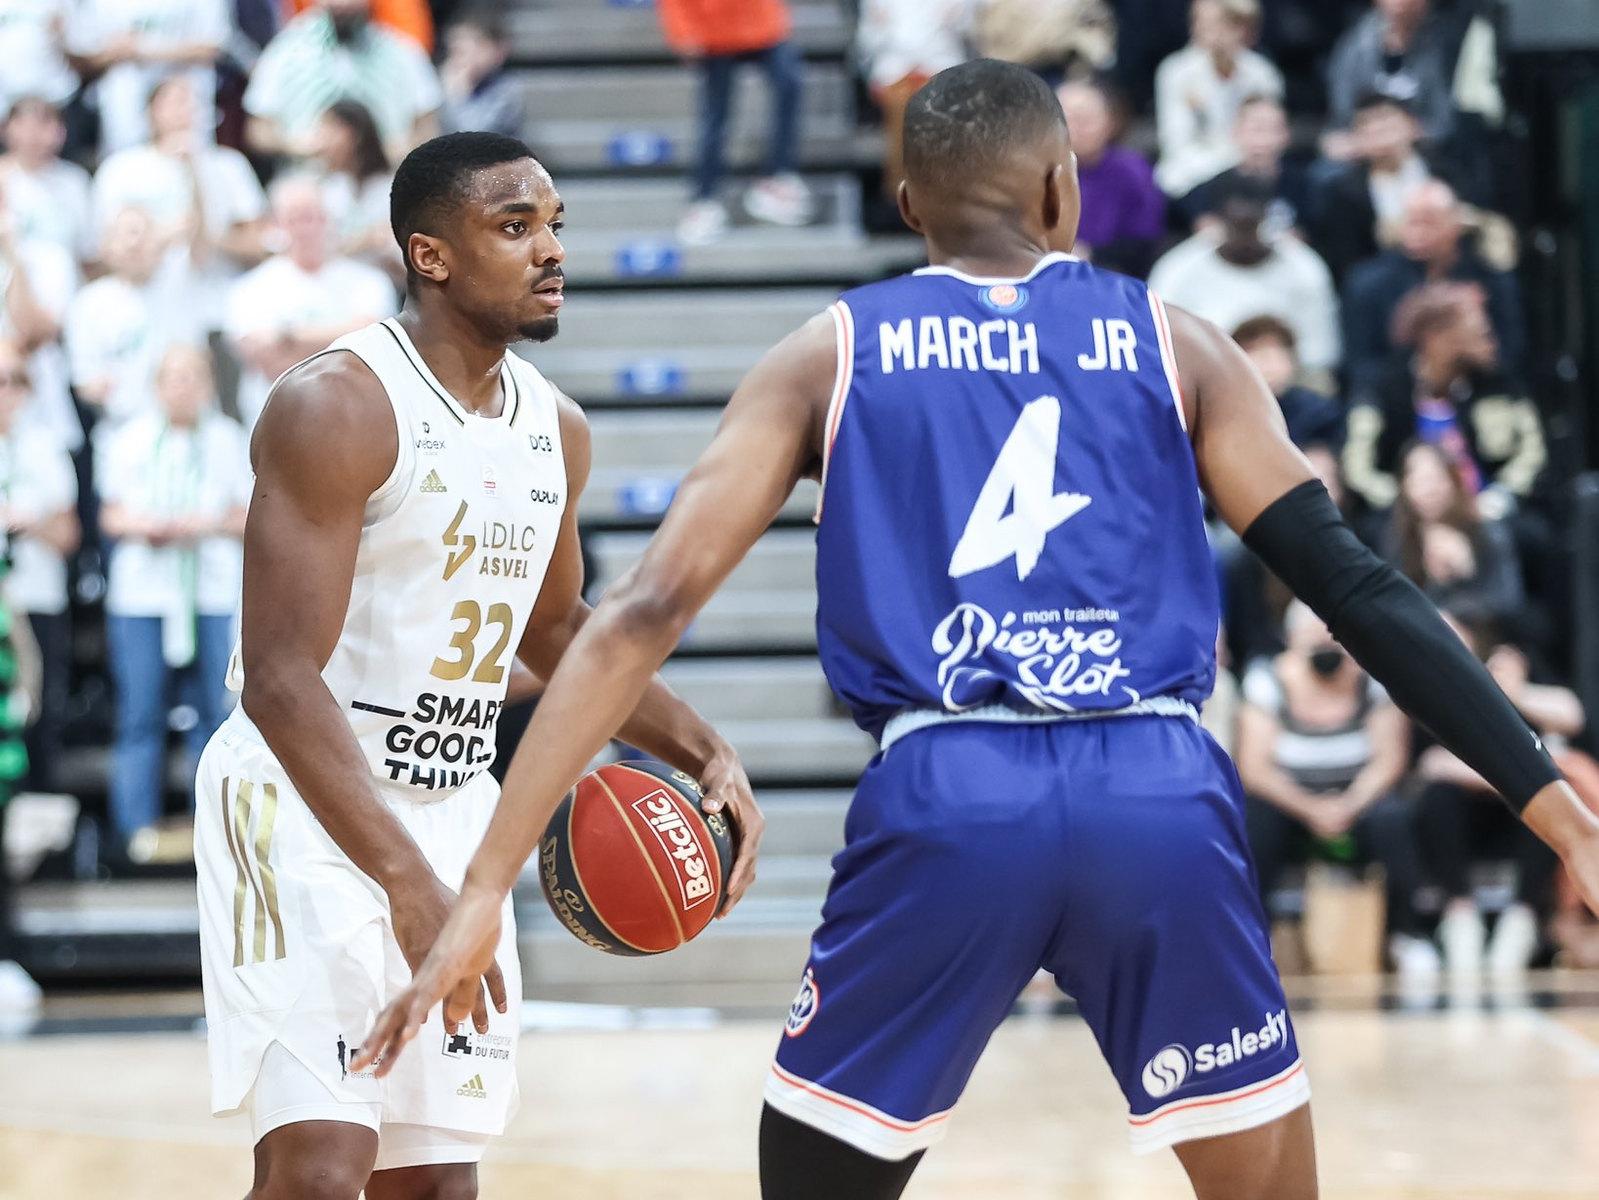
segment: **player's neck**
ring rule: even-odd
[[[1051,252],[1049,247],[1035,240],[1019,229],[994,235],[978,236],[942,243],[929,235],[927,242],[929,265],[945,267],[978,278],[1023,278],[1029,275],[1041,259]]]
[[[499,369],[507,348],[501,340],[485,341],[478,330],[465,320],[445,309],[430,307],[425,311],[413,301],[407,302],[398,319],[417,351],[439,382],[465,409],[487,416],[497,415],[503,402]]]

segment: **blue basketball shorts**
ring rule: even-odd
[[[858,788],[808,963],[764,1092],[773,1108],[878,1157],[898,1160],[937,1141],[988,1039],[1041,967],[1076,1001],[1127,1100],[1132,1147],[1139,1153],[1266,1124],[1305,1104],[1310,1093],[1275,965],[1245,837],[1241,791],[1232,764],[1207,733],[1186,718],[1144,716],[1043,724],[948,723],[909,734],[871,762]]]

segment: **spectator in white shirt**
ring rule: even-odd
[[[316,162],[323,173],[323,189],[338,253],[385,269],[395,281],[404,281],[404,267],[392,229],[390,213],[390,193],[394,175],[375,121],[365,107],[354,100],[336,101],[318,122]]]
[[[1217,192],[1220,237],[1201,233],[1174,248],[1155,264],[1148,283],[1164,299],[1230,330],[1260,316],[1275,316],[1293,331],[1303,368],[1319,383],[1337,366],[1341,350],[1338,299],[1329,269],[1315,252],[1293,237],[1284,235],[1268,241],[1260,234],[1272,197],[1268,186],[1256,180],[1238,176]]]
[[[20,238],[13,233],[15,217],[10,209],[4,180],[0,180],[0,337],[15,341],[29,357],[29,372],[33,385],[33,397],[18,419],[19,426],[47,431],[72,453],[83,445],[83,429],[72,404],[65,356],[59,340],[66,311],[78,285],[78,270],[73,254],[55,242],[40,238]]]
[[[9,570],[5,579],[5,599],[13,611],[27,616],[42,657],[43,687],[40,710],[28,737],[31,785],[41,790],[55,790],[54,772],[59,750],[69,668],[70,632],[66,559],[79,546],[80,528],[76,513],[77,481],[72,462],[62,445],[47,434],[18,425],[18,416],[28,405],[31,385],[26,358],[15,342],[0,340],[0,522]]]
[[[86,79],[92,79],[101,120],[101,152],[108,154],[140,144],[148,138],[147,109],[150,94],[165,75],[183,68],[203,112],[194,132],[199,143],[215,141],[216,62],[233,31],[229,0],[78,0],[68,32],[68,45]]]
[[[1165,59],[1157,70],[1155,104],[1160,153],[1155,176],[1166,194],[1181,200],[1190,190],[1237,164],[1239,156],[1233,133],[1239,108],[1249,98],[1260,95],[1282,98],[1283,76],[1269,60],[1249,48],[1258,33],[1260,14],[1259,0],[1194,0],[1191,12],[1191,44]]]
[[[109,793],[114,831],[124,844],[159,818],[163,791],[169,684],[178,676],[189,685],[198,720],[187,737],[196,758],[231,706],[224,682],[242,581],[242,537],[252,478],[245,434],[236,422],[216,411],[209,353],[196,345],[174,345],[165,352],[156,376],[158,407],[128,422],[103,448],[97,473],[103,502],[101,528],[115,543],[111,551],[106,598],[108,644],[117,700],[117,738]]]
[[[0,0],[0,61],[5,67],[0,72],[0,111],[7,111],[23,96],[37,96],[57,105],[65,104],[77,90],[78,79],[68,62],[63,42],[74,0]]]
[[[194,261],[197,304],[208,332],[221,327],[220,311],[228,286],[246,269],[264,259],[265,194],[249,162],[237,150],[212,144],[195,144],[200,110],[188,76],[174,75],[158,83],[149,100],[150,141],[112,154],[95,173],[93,195],[96,227],[103,232],[114,215],[131,206],[145,211],[156,223],[158,236],[168,244],[187,243]]]
[[[99,411],[108,430],[151,408],[154,369],[167,345],[176,340],[192,340],[200,334],[187,248],[180,246],[167,248],[148,212],[131,206],[114,215],[103,238],[101,257],[108,273],[84,286],[72,299],[65,326],[65,342],[73,387],[80,401]]]
[[[317,120],[338,99],[356,99],[371,111],[394,161],[438,131],[437,113],[444,98],[438,74],[424,53],[410,40],[370,20],[370,0],[325,0],[289,22],[265,49],[253,72],[244,99],[249,143],[260,153],[308,157],[313,153]]]
[[[3,126],[5,153],[0,156],[0,178],[7,190],[7,200],[19,238],[51,240],[82,261],[93,258],[95,240],[90,207],[90,176],[83,168],[59,157],[66,140],[66,127],[58,106],[38,96],[25,96],[14,101]]]
[[[230,290],[224,330],[234,351],[247,366],[239,391],[240,415],[252,427],[265,403],[272,382],[289,367],[324,348],[343,334],[394,314],[397,307],[395,289],[382,272],[361,262],[333,256],[331,227],[319,180],[298,174],[277,180],[270,193],[273,218],[287,249],[242,277]]]

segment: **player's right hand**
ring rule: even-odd
[[[1599,917],[1599,815],[1588,807],[1565,780],[1556,780],[1537,793],[1522,814],[1526,824],[1559,855],[1584,901],[1595,915]]]
[[[419,973],[439,939],[458,895],[430,873],[412,883],[389,893],[391,920],[396,940],[415,978]],[[488,963],[481,973],[470,976],[473,993],[470,1014],[474,1028],[480,1033],[487,1033],[489,1025],[487,1003],[491,1000],[497,1012],[507,1012],[507,999],[503,975],[491,952]],[[468,1014],[464,1011],[458,1014],[463,1019]]]
[[[426,1020],[434,1005],[448,997],[444,1015],[447,1028],[453,1029],[456,1021],[482,1003],[479,978],[500,977],[493,965],[499,938],[503,892],[472,886],[470,879],[419,967],[413,967],[413,982],[391,1000],[362,1041],[361,1051],[349,1069],[359,1071],[375,1065],[377,1076],[385,1076],[392,1070],[400,1052]],[[503,982],[499,983],[498,1007],[504,1012]]]

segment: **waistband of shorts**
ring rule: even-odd
[[[879,748],[883,751],[908,734],[933,726],[977,722],[1034,725],[1067,723],[1137,716],[1156,716],[1186,718],[1198,724],[1200,715],[1192,703],[1176,697],[1158,696],[1121,708],[1105,710],[1079,710],[1071,712],[1026,712],[1000,705],[991,705],[959,711],[920,709],[902,711],[888,721],[879,740]]]

